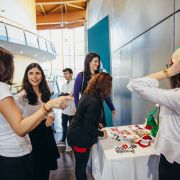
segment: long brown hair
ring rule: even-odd
[[[14,63],[13,58],[14,58],[13,54],[9,51],[1,47],[0,48],[0,81],[8,84],[12,84],[13,77],[14,71]]]
[[[99,96],[103,99],[106,99],[110,95],[112,87],[112,77],[108,74],[104,72],[102,72],[92,77],[88,83],[87,87],[84,92],[84,94],[90,94],[94,95]]]

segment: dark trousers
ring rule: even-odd
[[[171,163],[167,161],[165,157],[161,154],[160,158],[159,169],[159,180],[180,180],[180,164],[179,164],[175,162]]]
[[[69,125],[74,116],[69,116],[65,114],[62,113],[62,117],[61,115],[62,119],[62,123],[63,131],[62,140],[61,141],[65,142],[67,134],[67,125],[69,120]]]
[[[39,163],[38,162],[35,166],[34,171],[34,179],[32,180],[49,180],[50,170],[47,166],[48,165],[40,166],[37,167],[37,165],[43,165]]]
[[[76,180],[87,180],[86,169],[90,153],[90,150],[86,151],[88,152],[83,153],[79,153],[74,151],[75,159],[76,163],[74,164],[76,164],[75,169]]]
[[[33,167],[32,158],[31,154],[29,154],[19,157],[6,157],[0,156],[0,180],[33,180]]]

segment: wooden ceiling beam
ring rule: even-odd
[[[43,30],[58,29],[73,28],[79,27],[84,25],[84,22],[78,22],[76,23],[68,24],[64,24],[64,26],[60,25],[62,24],[56,25],[39,25],[35,26],[37,27],[37,30]]]
[[[62,5],[58,5],[57,7],[53,8],[46,13],[49,14],[54,12],[64,6]]]
[[[47,14],[46,16],[39,14],[36,15],[36,22],[37,24],[42,23],[47,23],[60,22],[64,21],[65,22],[71,22],[73,21],[85,19],[86,11],[84,10],[80,10],[78,11],[68,12],[67,14],[65,13],[61,14],[63,13],[59,13]],[[63,16],[63,20],[62,18]]]
[[[40,7],[43,12],[44,15],[46,15],[46,10],[45,12],[44,8],[42,4],[40,4]]]
[[[85,8],[81,6],[76,5],[68,3],[68,4],[65,5],[79,9],[83,9],[84,11]]]
[[[68,10],[67,12],[67,6],[68,5],[64,4],[65,13],[67,14]]]
[[[86,2],[88,1],[86,0],[61,0],[63,1],[57,0],[36,0],[36,5],[40,5],[41,4],[45,5],[56,4],[68,4],[71,3],[69,4],[73,3]]]
[[[72,24],[78,22],[83,22],[86,20],[82,19],[78,19],[80,20],[70,21],[72,22],[68,21],[70,22],[61,21],[57,22],[45,23],[38,23],[35,25],[58,25],[63,23],[64,24]]]

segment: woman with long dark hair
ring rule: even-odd
[[[47,115],[46,120],[41,123],[33,130],[29,134],[32,145],[33,164],[34,168],[34,180],[40,180],[38,179],[48,180],[50,171],[51,170],[57,169],[57,158],[59,158],[59,154],[53,134],[52,128],[51,128],[54,118],[53,111]],[[26,68],[20,93],[15,97],[16,101],[20,108],[25,118],[35,112],[42,104],[50,100],[51,94],[48,86],[46,81],[44,73],[40,65],[36,63],[32,63]]]
[[[111,92],[112,83],[112,79],[107,73],[101,72],[103,73],[99,73],[91,78],[86,89],[85,90],[78,104],[77,110],[74,118],[72,121],[68,130],[68,143],[72,148],[74,152],[76,163],[75,172],[77,180],[85,180],[87,179],[86,172],[86,168],[89,157],[91,146],[96,143],[99,136],[102,137],[107,138],[107,134],[106,130],[100,130],[99,127],[99,123],[101,122],[103,113],[103,101],[109,96]]]
[[[38,126],[45,118],[51,110],[53,108],[59,108],[64,109],[67,105],[67,101],[74,98],[66,97],[61,97],[54,99],[48,101],[41,106],[29,116],[28,115],[25,119],[16,104],[13,97],[9,87],[12,83],[14,71],[14,66],[13,57],[12,53],[5,49],[0,46],[0,87],[1,91],[0,96],[0,180],[33,180],[32,157],[32,152],[31,154],[32,148],[29,138],[30,137],[26,134]],[[44,137],[45,139],[48,137]]]
[[[132,91],[133,91],[140,95],[147,100],[160,105],[159,124],[159,129],[157,134],[155,147],[157,151],[160,155],[159,172],[159,180],[171,180],[169,179],[178,180],[180,179],[180,135],[179,137],[180,131],[180,47],[173,53],[172,60],[170,66],[163,70],[146,76],[142,78],[131,80],[127,87]],[[170,79],[171,88],[167,90],[159,88],[159,80]]]
[[[79,94],[83,94],[85,89],[86,89],[88,82],[92,77],[100,72],[100,56],[96,53],[91,52],[86,55],[84,63],[84,68],[83,72],[80,72],[77,76],[75,80],[74,93],[74,99],[76,107],[77,107],[79,100]],[[115,114],[115,109],[113,104],[109,96],[105,100],[108,106],[112,113],[112,117],[114,118]],[[106,126],[106,122],[104,113],[104,109],[103,111],[103,118],[102,123],[105,127]]]

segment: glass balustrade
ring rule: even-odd
[[[5,41],[19,44],[24,45],[35,48],[41,49],[41,50],[49,52],[51,54],[56,55],[56,53],[54,45],[49,41],[44,38],[41,37],[35,34],[20,28],[9,24],[3,23],[5,22],[0,22],[0,41]]]
[[[4,23],[0,23],[0,40],[7,41],[7,36],[6,29]]]

